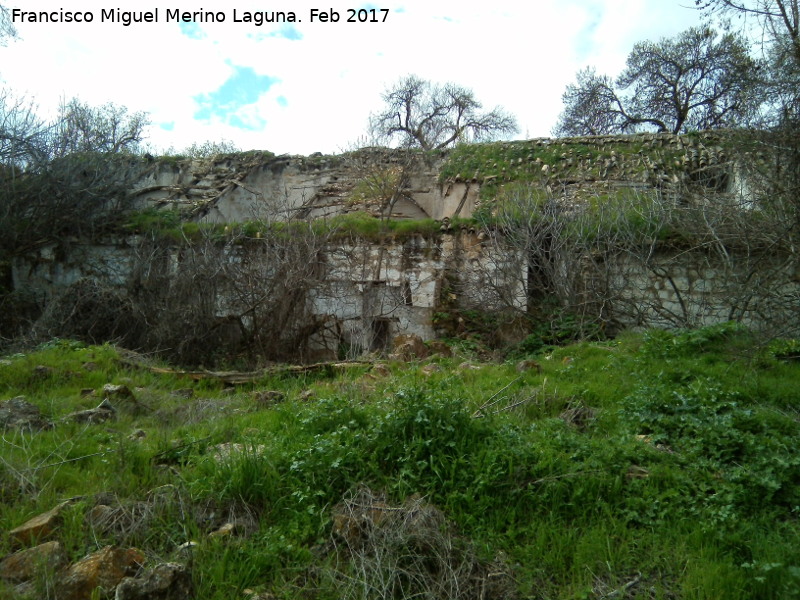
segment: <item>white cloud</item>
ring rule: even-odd
[[[181,147],[208,139],[227,139],[244,148],[264,148],[280,153],[336,152],[364,133],[369,112],[379,108],[381,89],[410,72],[437,81],[452,81],[471,88],[486,107],[501,105],[518,116],[523,135],[548,136],[561,108],[560,95],[577,70],[591,63],[601,72],[618,73],[634,41],[673,35],[700,21],[696,12],[663,0],[547,0],[525,4],[503,0],[474,5],[454,1],[432,2],[417,0],[381,5],[392,10],[385,23],[346,23],[348,4],[330,2],[339,13],[339,23],[308,23],[309,8],[321,6],[307,2],[270,3],[269,10],[295,11],[301,23],[258,26],[232,22],[233,11],[253,10],[248,3],[212,1],[202,3],[205,10],[225,12],[226,23],[199,22],[195,27],[164,22],[166,8],[159,7],[159,23],[114,24],[97,22],[106,2],[85,0],[80,9],[95,12],[94,24],[60,23],[16,24],[23,39],[0,49],[0,74],[9,88],[35,96],[42,109],[53,111],[60,98],[77,96],[90,103],[116,102],[133,110],[150,111],[154,125],[149,139],[157,147]],[[271,86],[235,110],[239,119],[197,120],[198,98],[218,90],[231,77],[232,65],[272,79]],[[62,0],[27,0],[25,11],[61,10]],[[123,0],[118,4],[122,10],[143,11],[155,9]],[[195,11],[196,2],[177,0],[168,7]],[[231,122],[264,126],[257,132],[231,126]],[[156,125],[173,123],[171,131]]]

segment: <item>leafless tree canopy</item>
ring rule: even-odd
[[[788,232],[796,241],[800,235],[800,0],[695,0],[696,7],[711,18],[728,18],[735,17],[737,21],[751,26],[754,19],[761,28],[760,43],[765,60],[765,76],[763,80],[762,94],[765,104],[756,142],[756,149],[771,157],[759,174],[765,183],[763,194],[765,199],[777,197],[793,208],[794,215],[789,218],[794,227]]]
[[[112,216],[117,216],[129,198],[128,193],[133,180],[141,174],[142,160],[135,155],[148,120],[144,113],[128,114],[127,109],[110,104],[95,108],[76,100],[62,104],[58,120],[49,123],[40,118],[32,101],[4,89],[0,94],[0,255],[22,252],[32,244],[64,235],[89,235]]]
[[[143,138],[143,132],[149,124],[149,116],[143,112],[128,113],[127,108],[110,103],[98,107],[94,107],[77,99],[73,99],[62,104],[59,117],[54,129],[54,153],[60,156],[73,153],[98,152],[105,153],[136,152]]]
[[[585,336],[599,329],[607,333],[633,323],[678,327],[699,327],[712,312],[717,319],[747,322],[768,335],[797,335],[799,325],[796,317],[797,289],[789,281],[797,260],[791,238],[791,204],[774,197],[768,205],[742,205],[740,196],[710,191],[704,184],[687,181],[673,201],[654,191],[623,191],[613,196],[590,198],[568,204],[535,186],[515,188],[498,199],[489,224],[484,254],[491,259],[476,268],[485,270],[482,305],[521,311],[537,319],[541,308],[553,302],[574,319],[575,329]],[[710,276],[692,284],[686,277],[687,268]],[[527,293],[527,305],[508,291],[523,290]],[[651,282],[659,282],[663,291],[656,291]]]
[[[4,5],[0,5],[0,45],[5,45],[9,39],[15,39],[17,36],[17,32],[10,17],[8,8]]]
[[[770,43],[780,42],[788,47],[794,56],[795,62],[800,63],[800,0],[694,0],[697,8],[712,15],[735,16],[745,18],[749,17],[756,18],[761,24],[765,33],[765,42]]]
[[[442,85],[433,83],[412,75],[401,80],[383,94],[384,110],[370,117],[370,133],[378,139],[408,147],[419,147],[425,150],[445,148],[461,141],[484,141],[517,132],[518,128],[514,117],[498,107],[489,112],[481,112],[482,104],[475,99],[472,90],[449,83]]]
[[[565,108],[554,131],[557,135],[590,135],[647,130],[676,133],[733,126],[745,122],[757,109],[762,99],[758,95],[758,64],[749,56],[747,44],[741,36],[733,33],[718,34],[708,27],[689,28],[674,39],[663,39],[658,42],[645,41],[636,44],[628,57],[626,70],[614,82],[607,76],[598,76],[591,67],[579,72],[575,83],[568,86],[563,96]]]

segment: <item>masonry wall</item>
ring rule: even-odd
[[[499,310],[524,312],[537,293],[529,287],[527,266],[524,255],[488,241],[481,235],[466,232],[384,241],[352,240],[329,245],[324,250],[324,272],[303,291],[307,311],[292,326],[309,330],[304,345],[305,359],[318,359],[357,355],[386,348],[398,334],[412,334],[428,340],[435,337],[434,316],[437,311],[458,307],[489,311]],[[727,262],[706,254],[663,250],[645,260],[625,255],[604,258],[605,281],[597,280],[597,271],[586,271],[581,294],[560,300],[589,319],[611,320],[616,328],[699,326],[734,320],[785,335],[800,335],[800,268],[788,257],[733,256]],[[101,245],[44,246],[35,253],[14,260],[13,269],[14,288],[33,292],[43,305],[87,278],[125,295],[144,285],[141,274],[154,267],[147,264],[142,237],[111,238]],[[235,332],[254,328],[253,308],[233,292],[229,278],[221,268],[218,284],[199,283],[198,293],[215,293],[203,318],[211,325],[223,321]],[[184,253],[177,246],[166,253],[168,276],[179,277]],[[236,246],[235,250],[220,251],[218,260],[250,261],[247,255],[257,247]],[[157,327],[158,314],[148,318]]]

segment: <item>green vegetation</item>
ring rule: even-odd
[[[379,597],[377,579],[389,563],[415,578],[395,581],[395,598],[423,592],[435,551],[438,578],[445,567],[467,569],[473,579],[492,571],[508,585],[486,597],[585,598],[795,598],[800,590],[800,456],[800,370],[795,339],[761,347],[741,325],[725,324],[699,330],[626,334],[616,340],[555,347],[532,338],[515,348],[515,358],[533,357],[542,368],[518,373],[513,362],[477,364],[467,345],[456,349],[455,358],[434,357],[423,363],[386,362],[390,374],[365,366],[292,375],[276,372],[228,391],[214,378],[195,381],[170,373],[155,374],[142,360],[113,347],[55,341],[33,352],[6,356],[0,363],[0,399],[23,395],[56,425],[40,432],[6,429],[0,461],[0,529],[7,530],[75,495],[57,535],[73,561],[106,544],[141,547],[151,561],[180,560],[179,545],[194,539],[192,571],[199,599],[237,598],[248,588],[286,598]],[[440,525],[401,529],[395,520],[361,522],[363,541],[348,538],[344,509],[361,497],[396,510],[423,510]],[[97,406],[105,383],[125,383],[137,398],[137,408],[119,405],[116,421],[93,425],[63,420],[71,412]],[[99,503],[120,511],[109,527],[93,526],[85,515]],[[233,536],[208,538],[226,520],[238,524]],[[342,582],[358,583],[371,592],[360,596]],[[0,554],[11,553],[10,540],[2,537]],[[269,403],[259,400],[267,389],[276,392]],[[479,368],[459,366],[468,359]],[[386,537],[390,526],[400,538]]]
[[[312,221],[271,222],[261,221],[251,221],[229,224],[182,221],[181,213],[176,210],[147,208],[130,215],[124,228],[128,232],[144,234],[173,243],[190,243],[206,239],[221,241],[232,240],[243,242],[249,239],[272,239],[302,235],[312,235],[332,241],[352,238],[372,241],[386,239],[402,240],[417,235],[429,237],[439,232],[441,225],[432,219],[421,219],[391,220],[378,218],[363,212],[353,212],[335,216],[329,219],[319,219]]]
[[[461,144],[450,153],[440,172],[440,181],[474,179],[481,183],[481,200],[492,200],[505,184],[510,182],[542,184],[551,178],[563,181],[598,180],[607,178],[609,171],[622,167],[623,161],[627,166],[635,165],[635,173],[641,174],[651,161],[658,164],[668,171],[681,170],[684,152],[674,146],[662,146],[660,140],[648,141],[641,136],[606,144],[590,144],[575,140],[565,140],[560,143],[544,143],[534,140],[477,144]]]

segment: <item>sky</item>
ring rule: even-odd
[[[93,16],[92,22],[31,22],[30,15],[15,24],[20,38],[0,48],[0,84],[36,102],[42,115],[53,115],[60,101],[76,97],[94,106],[111,102],[151,116],[146,139],[152,152],[179,151],[194,143],[227,141],[242,150],[268,150],[278,154],[339,153],[363,143],[370,113],[381,110],[381,92],[409,73],[439,83],[451,82],[470,89],[487,110],[499,105],[518,118],[520,139],[550,136],[562,107],[561,95],[580,69],[593,64],[599,73],[618,75],[634,42],[673,36],[702,22],[692,0],[539,0],[532,2],[493,0],[471,3],[453,0],[391,0],[384,3],[279,1],[253,3],[246,0],[176,0],[162,5],[140,0],[3,0],[4,5],[24,11],[56,11],[56,18]],[[297,21],[258,24],[259,17],[281,12]],[[150,12],[151,22],[120,23],[126,11],[139,15]],[[374,17],[378,22],[347,22],[349,17]],[[103,19],[103,10],[112,10],[114,19]],[[203,10],[195,16],[180,13]]]

